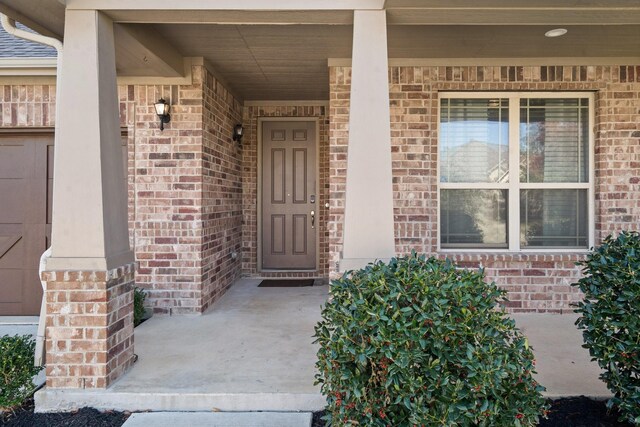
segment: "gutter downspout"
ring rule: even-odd
[[[5,31],[15,37],[42,44],[55,48],[57,52],[57,77],[60,76],[61,70],[63,47],[62,42],[54,38],[33,33],[20,29],[16,27],[16,21],[3,14],[0,13],[0,24]],[[34,358],[34,362],[35,366],[43,366],[45,359],[45,346],[46,320],[46,282],[41,280],[43,291],[40,314],[36,339],[36,344]],[[51,248],[48,248],[42,255],[40,259],[39,272],[40,278],[46,266],[46,262],[51,255]],[[56,83],[56,105],[60,97],[60,85]],[[56,117],[59,117],[60,112],[56,107]],[[58,132],[56,130],[54,138],[57,139]]]

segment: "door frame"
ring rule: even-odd
[[[284,116],[272,117],[265,116],[258,117],[257,126],[257,215],[256,219],[257,225],[257,272],[272,272],[295,273],[304,272],[306,273],[319,271],[320,240],[320,217],[318,220],[316,230],[315,266],[313,270],[309,269],[262,269],[262,263],[262,184],[263,152],[262,131],[264,122],[314,122],[315,128],[316,161],[315,168],[316,190],[316,211],[320,213],[320,199],[319,194],[321,190],[320,181],[320,144],[319,117],[297,117]]]

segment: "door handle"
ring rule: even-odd
[[[314,229],[315,227],[315,212],[313,209],[310,214],[311,216],[311,228]]]

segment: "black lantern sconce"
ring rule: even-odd
[[[170,105],[161,97],[154,105],[156,113],[160,120],[160,130],[163,131],[164,129],[164,124],[170,122],[171,118],[169,113],[170,109]]]
[[[241,145],[244,130],[242,125],[237,123],[234,127],[233,131],[232,140],[238,142],[238,145]]]

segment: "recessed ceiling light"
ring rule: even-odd
[[[550,38],[557,37],[565,35],[568,31],[567,29],[563,28],[557,28],[547,31],[545,34],[545,36]]]

